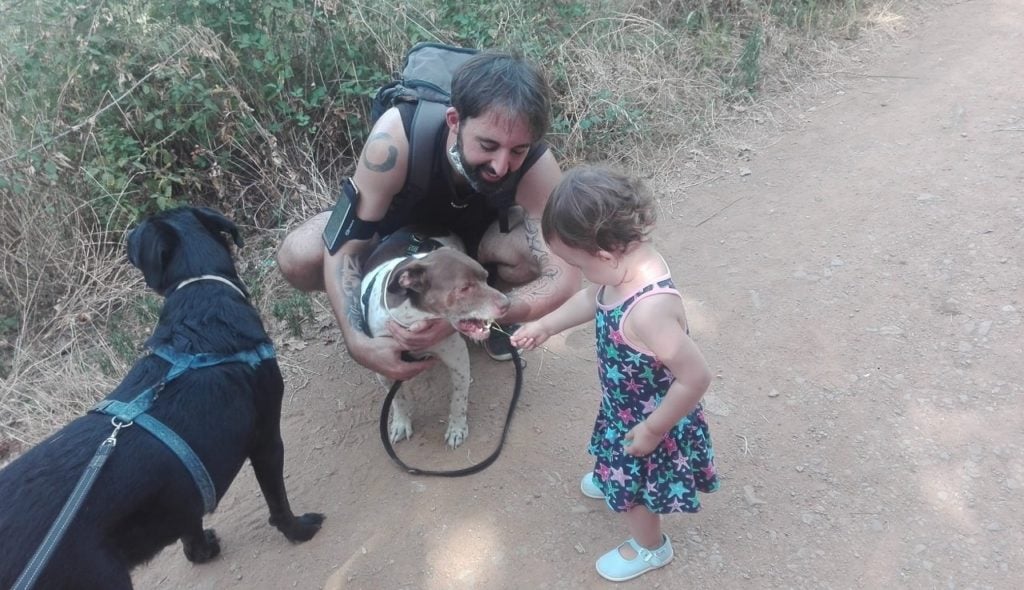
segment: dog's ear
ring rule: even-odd
[[[216,210],[206,207],[196,207],[191,209],[195,216],[203,225],[207,230],[216,235],[221,232],[226,233],[231,235],[233,241],[239,248],[243,247],[243,242],[238,228],[235,223]]]
[[[392,280],[389,290],[394,291],[401,289],[407,289],[416,292],[423,292],[426,288],[426,266],[419,262],[414,262],[402,268],[397,278]]]
[[[142,272],[147,286],[159,293],[164,287],[164,273],[173,255],[179,244],[179,238],[172,228],[160,221],[145,221],[129,233],[127,240],[127,254],[130,262]]]

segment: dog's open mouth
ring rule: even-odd
[[[455,329],[462,334],[476,341],[482,341],[488,337],[489,331],[493,321],[474,318],[458,320],[454,325]]]

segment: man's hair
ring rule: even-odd
[[[509,115],[525,117],[535,140],[541,139],[549,130],[551,113],[551,91],[546,78],[541,70],[517,52],[509,53],[494,51],[484,51],[474,56],[462,65],[453,75],[451,86],[451,103],[462,119],[478,117],[495,108],[506,111]]]
[[[601,250],[617,254],[633,243],[646,240],[656,220],[653,195],[640,181],[606,168],[581,166],[567,172],[552,193],[542,214],[542,230],[545,240],[556,238],[566,246],[593,254]]]

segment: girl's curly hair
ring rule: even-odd
[[[552,193],[542,215],[542,232],[546,241],[556,238],[567,246],[593,254],[602,250],[614,253],[622,252],[632,243],[646,240],[656,220],[653,195],[641,181],[606,168],[582,165],[567,172]]]

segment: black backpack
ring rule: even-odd
[[[385,111],[401,102],[413,102],[417,103],[410,130],[410,157],[405,187],[413,189],[418,194],[426,194],[436,146],[431,141],[444,121],[445,113],[450,103],[451,81],[453,72],[479,50],[426,42],[420,42],[413,46],[405,56],[402,70],[393,81],[380,88],[374,97],[371,106],[371,127]]]

